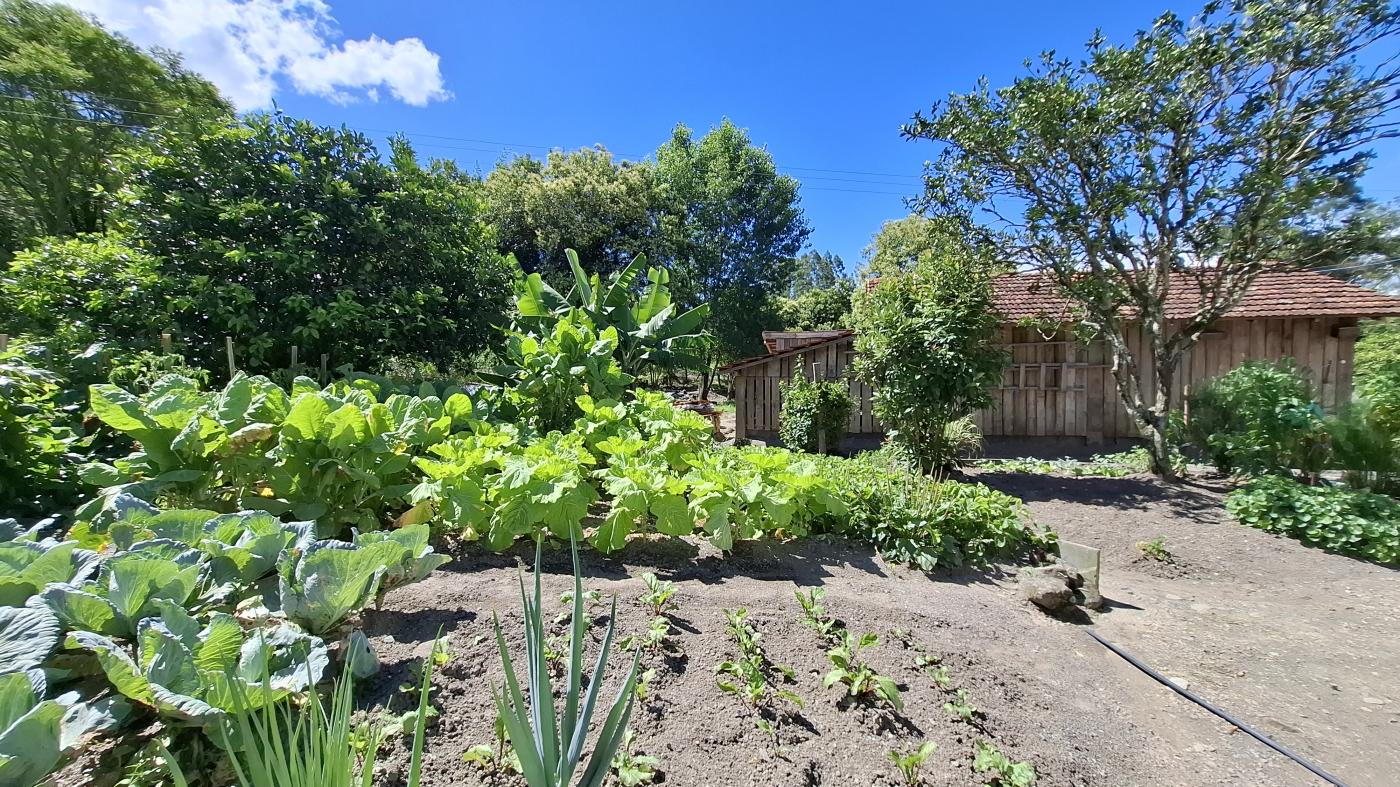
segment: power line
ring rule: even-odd
[[[26,112],[0,108],[0,113],[44,119],[76,122],[144,131],[147,127],[97,119],[43,114],[36,112]],[[351,127],[347,125],[345,128],[361,132],[399,134],[412,138],[423,137],[434,139],[456,140],[503,146],[508,149],[513,146],[507,143],[413,132],[390,132],[380,129]],[[810,186],[803,184],[804,190],[883,195],[906,197],[910,195],[906,192],[884,191],[879,190],[844,188],[829,186]],[[847,178],[835,178],[816,176],[801,176],[800,179],[898,187],[902,184]],[[488,153],[505,152],[490,148],[448,145],[434,142],[418,144],[423,147]],[[131,111],[129,114],[172,120],[182,120],[176,115]],[[791,170],[800,169],[821,172],[830,172],[850,174],[863,174],[856,171],[819,169],[815,168],[776,167]],[[15,96],[0,96],[13,100],[36,101],[37,99]],[[536,144],[522,147],[543,148]],[[885,177],[889,176],[876,173],[869,173]]]
[[[1375,260],[1364,262],[1352,263],[1326,268],[1308,268],[1307,270],[1318,273],[1326,273],[1333,272],[1350,271],[1387,266],[1393,265],[1400,262],[1400,258],[1389,258],[1382,260]]]
[[[0,108],[0,113],[11,115],[63,121],[80,122],[95,125],[137,130],[148,130],[148,126],[142,126],[123,124],[111,121],[41,114],[32,112],[25,112]]]

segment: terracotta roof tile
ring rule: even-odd
[[[1227,314],[1226,318],[1266,318],[1332,316],[1400,316],[1400,298],[1311,271],[1291,269],[1274,269],[1261,272],[1251,284],[1241,302]],[[1037,273],[1020,273],[999,277],[994,282],[994,297],[999,311],[1010,321],[1039,316],[1059,317],[1071,313],[1070,304],[1058,294],[1053,284],[1045,275]],[[1181,273],[1173,281],[1165,311],[1167,319],[1184,319],[1193,315],[1200,303],[1199,287],[1189,273]]]

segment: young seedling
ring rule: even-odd
[[[879,645],[879,637],[872,633],[855,634],[849,631],[843,631],[843,636],[839,644],[827,651],[827,656],[833,666],[824,678],[823,687],[828,688],[839,683],[846,685],[848,695],[859,700],[873,698],[884,702],[897,710],[903,710],[903,702],[894,679],[879,674],[860,660],[861,650]]]
[[[673,582],[661,580],[653,573],[648,572],[643,574],[641,578],[645,586],[646,590],[640,597],[641,602],[650,608],[654,615],[661,615],[669,609],[675,609],[675,603],[671,600],[678,590]]]
[[[1149,541],[1138,542],[1136,546],[1140,550],[1144,557],[1160,562],[1169,563],[1173,562],[1173,556],[1166,546],[1164,536],[1160,535]]]
[[[601,606],[604,600],[602,592],[595,589],[590,589],[582,592],[582,597],[587,612],[591,615],[595,607]],[[574,594],[572,590],[567,590],[560,594],[560,603],[566,606],[572,606]],[[570,618],[569,611],[558,613],[552,623],[557,626]]]
[[[993,744],[977,740],[973,768],[978,773],[991,773],[991,780],[988,787],[1032,787],[1035,783],[1037,775],[1033,766],[1027,762],[1014,763]]]
[[[916,785],[921,783],[920,770],[925,761],[933,754],[938,746],[932,741],[924,743],[913,752],[905,753],[895,750],[888,752],[888,757],[902,775],[907,785]]]
[[[622,742],[612,761],[611,766],[617,778],[618,783],[624,787],[635,787],[653,782],[657,774],[657,768],[660,763],[656,757],[636,754],[632,751],[634,734],[630,728],[625,731]]]
[[[946,667],[941,662],[939,657],[929,654],[926,648],[915,640],[907,630],[901,629],[894,629],[891,634],[907,647],[915,651],[915,666],[930,676],[940,688],[947,689],[951,683],[951,678]]]
[[[651,668],[646,670],[639,675],[634,689],[636,698],[640,702],[644,701],[650,696],[650,682],[655,678],[657,673],[655,669]]]
[[[977,712],[977,708],[969,702],[967,692],[963,689],[958,689],[956,693],[956,699],[944,703],[944,710],[967,722],[971,722]]]
[[[794,592],[802,611],[802,617],[801,622],[806,626],[813,629],[824,639],[834,639],[839,637],[840,624],[828,615],[823,603],[825,596],[825,589],[820,587],[813,587],[805,594],[799,589]]]
[[[630,635],[621,640],[620,645],[624,650],[632,650],[638,647],[645,651],[654,653],[676,649],[673,643],[668,640],[671,629],[670,620],[662,615],[654,618],[646,631],[638,635]]]
[[[505,726],[505,719],[498,712],[494,724],[495,746],[487,744],[479,744],[471,747],[463,755],[463,761],[476,765],[489,773],[522,773],[520,762],[510,742]]]
[[[800,709],[804,707],[802,699],[792,691],[778,687],[773,676],[778,675],[787,683],[795,682],[795,674],[790,667],[773,664],[768,660],[761,647],[761,636],[747,621],[748,610],[741,608],[737,610],[723,610],[727,620],[727,630],[738,646],[739,655],[736,659],[722,662],[715,669],[716,674],[726,676],[717,679],[717,686],[723,691],[739,696],[751,707],[760,713],[755,722],[756,727],[776,739],[778,730],[761,714],[770,711],[776,716],[775,703],[780,700],[788,702]]]

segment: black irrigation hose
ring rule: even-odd
[[[1104,638],[1091,629],[1085,628],[1085,632],[1099,643],[1160,683],[1251,736],[1262,743],[1287,757],[1329,783],[1338,787],[1346,787],[1346,784],[1314,764],[1274,741],[1244,722],[1237,719],[1186,689],[1169,680],[1149,666]]]

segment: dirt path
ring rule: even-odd
[[[1185,680],[1192,690],[1318,764],[1353,787],[1394,785],[1400,768],[1400,572],[1320,551],[1234,523],[1220,504],[1227,485],[1210,481],[1170,490],[1150,478],[1098,479],[983,473],[977,479],[1025,499],[1037,521],[1058,531],[1063,537],[1103,549],[1103,595],[1117,603],[1093,619],[1096,631],[1167,675]],[[1135,544],[1161,535],[1175,560],[1171,565],[1143,559]],[[1196,742],[1220,748],[1220,735]],[[1163,698],[1163,707],[1179,706],[1183,701]]]
[[[682,655],[655,658],[651,697],[634,717],[638,751],[660,757],[663,783],[677,785],[892,785],[899,782],[886,753],[932,740],[940,747],[924,770],[930,785],[979,785],[987,779],[971,771],[974,740],[992,740],[1014,759],[1033,762],[1043,785],[1306,785],[1322,783],[1306,771],[1159,685],[1103,649],[1074,624],[1050,619],[1017,599],[1011,571],[925,574],[886,564],[865,550],[818,542],[758,546],[724,558],[702,543],[636,541],[616,560],[585,552],[586,586],[618,595],[621,633],[639,632],[651,617],[637,602],[641,573],[650,569],[680,585],[674,625]],[[1038,519],[1071,538],[1105,548],[1105,594],[1116,603],[1093,623],[1100,633],[1355,785],[1390,785],[1400,762],[1400,706],[1396,572],[1329,555],[1232,524],[1219,509],[1218,489],[1170,492],[1141,479],[1073,479],[985,474],[982,480],[1025,497]],[[515,652],[520,650],[516,555],[465,557],[423,583],[397,591],[365,624],[386,666],[372,693],[396,709],[410,700],[395,693],[441,624],[451,632],[456,655],[434,682],[442,716],[428,749],[425,785],[522,783],[489,777],[460,757],[471,745],[491,742],[490,683],[501,680],[489,620],[500,613]],[[868,654],[873,667],[901,682],[907,703],[903,714],[842,705],[837,689],[820,688],[828,665],[815,634],[799,625],[792,590],[798,586],[825,586],[828,608],[854,629],[878,632],[885,643]],[[748,607],[772,660],[793,666],[806,708],[783,724],[776,749],[736,698],[717,690],[712,669],[732,653],[721,609]],[[977,727],[955,720],[942,707],[948,697],[888,635],[893,628],[908,629],[948,666],[954,682],[984,714]],[[1182,562],[1174,567],[1136,561],[1134,543],[1161,534]],[[554,599],[568,585],[566,555],[546,557],[546,598]],[[381,769],[401,774],[408,752],[398,743]]]

